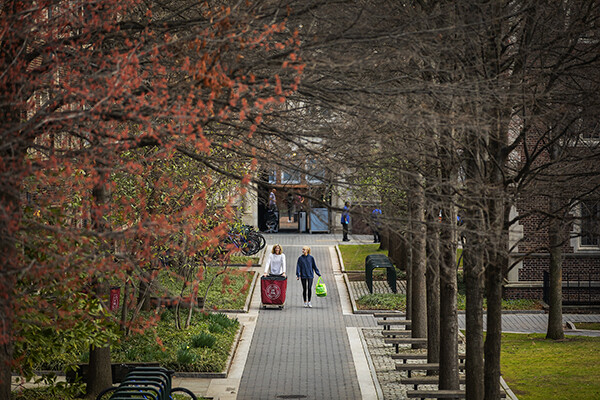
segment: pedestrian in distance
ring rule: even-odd
[[[380,243],[381,241],[380,235],[381,221],[382,210],[376,207],[372,212],[371,217],[371,228],[373,232],[374,239],[374,243]]]
[[[265,267],[264,274],[267,276],[286,276],[286,257],[283,252],[282,248],[279,244],[275,244],[272,249],[271,253],[270,253]]]
[[[273,211],[277,210],[277,203],[276,194],[276,190],[274,187],[269,194],[269,198],[268,205],[269,210]]]
[[[349,207],[350,205],[348,201],[346,201],[343,210],[341,217],[341,221],[343,232],[343,241],[349,241],[348,234],[350,220],[350,216]]]
[[[306,246],[303,246],[302,251],[302,255],[298,258],[296,272],[297,280],[302,280],[304,307],[312,308],[311,300],[312,286],[315,272],[318,276],[322,276],[316,265],[314,258],[310,253],[310,247]]]
[[[292,222],[292,217],[294,214],[294,197],[292,193],[288,193],[286,201],[287,210],[288,214],[288,222]]]

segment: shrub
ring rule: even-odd
[[[226,329],[239,326],[239,322],[237,319],[233,319],[229,318],[226,314],[222,313],[216,313],[212,314],[209,314],[209,318],[211,322],[215,324],[219,324],[221,326],[225,329]]]
[[[190,351],[189,346],[181,346],[177,351],[176,358],[177,356],[177,362],[181,364],[192,364],[194,363],[196,358],[194,354]]]
[[[210,334],[211,333],[202,332],[201,333],[192,337],[191,340],[192,346],[195,348],[212,348],[216,341],[216,337]]]
[[[208,329],[210,333],[220,334],[224,332],[225,330],[222,325],[214,323],[213,323],[211,324],[210,324]]]

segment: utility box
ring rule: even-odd
[[[304,211],[300,211],[298,214],[298,230],[301,234],[302,233],[306,232],[307,220],[307,213]]]

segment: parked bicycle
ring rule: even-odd
[[[261,233],[255,230],[252,226],[246,225],[235,225],[228,233],[227,241],[234,244],[242,253],[244,255],[249,256],[257,253],[264,248],[266,244],[266,240]]]

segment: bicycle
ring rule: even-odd
[[[228,233],[227,240],[232,243],[246,256],[254,255],[266,246],[266,239],[258,232],[254,230],[254,228],[248,225],[236,225]]]

